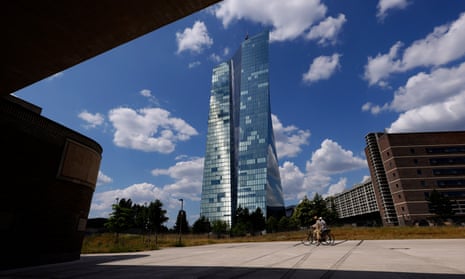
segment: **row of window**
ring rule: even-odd
[[[443,147],[425,148],[425,149],[427,153],[435,154],[442,153],[465,153],[465,146],[455,146],[453,147]]]
[[[447,169],[443,168],[445,169],[432,169],[432,174],[435,175],[439,176],[444,175],[465,175],[465,168],[451,168]],[[416,172],[419,176],[420,175],[423,173],[423,170],[421,169],[417,169]],[[394,172],[392,172],[392,176],[395,177],[396,177],[396,173]]]

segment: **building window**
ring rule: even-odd
[[[411,148],[410,151],[411,154],[415,154],[415,149]]]
[[[458,180],[439,180],[437,181],[437,185],[440,187],[463,187],[465,184],[465,180],[460,179]]]
[[[420,181],[420,185],[422,186],[426,186],[426,185],[425,181]]]
[[[412,160],[414,161],[414,164],[418,164],[418,160],[416,159]]]
[[[456,168],[452,169],[433,169],[433,174],[436,175],[464,175],[465,173],[465,169],[461,168]]]
[[[422,173],[421,169],[417,169],[417,174],[419,175],[423,174]]]

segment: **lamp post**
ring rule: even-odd
[[[179,245],[181,245],[182,228],[183,216],[184,213],[183,208],[183,199],[178,199],[181,203],[181,209],[179,213]]]

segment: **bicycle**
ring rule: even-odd
[[[317,245],[317,246],[321,244],[326,246],[329,245],[333,246],[335,242],[335,238],[331,231],[331,229],[326,229],[322,231],[320,236],[320,240],[319,243],[316,239],[316,236],[312,227],[309,228],[306,239],[302,240],[303,245]]]

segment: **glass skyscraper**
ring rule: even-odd
[[[220,220],[233,224],[236,209],[240,207],[246,208],[252,213],[259,207],[266,217],[273,216],[282,216],[284,212],[284,204],[270,110],[268,32],[266,31],[255,36],[246,38],[231,60],[220,64],[213,69],[211,91],[206,151],[204,165],[201,205],[200,214],[211,221]]]

